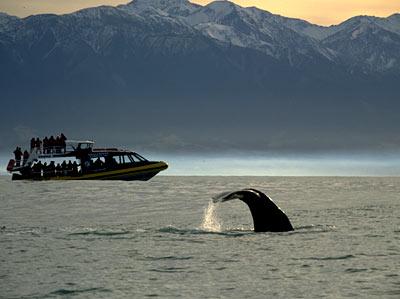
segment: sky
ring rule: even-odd
[[[400,13],[400,0],[234,0],[234,2],[242,6],[255,6],[273,13],[285,16],[304,19],[316,24],[325,25],[337,24],[355,15],[369,15],[385,17],[395,13]],[[70,12],[83,8],[101,5],[113,5],[124,4],[131,1],[121,0],[28,0],[0,0],[0,11],[15,15],[22,17],[33,14],[46,13],[56,13],[58,14]],[[192,2],[198,3],[203,5],[212,1],[206,0],[193,0]]]

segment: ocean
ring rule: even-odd
[[[105,181],[63,182],[11,182],[9,175],[0,177],[0,298],[143,298],[147,297],[184,298],[400,298],[400,177],[254,177],[158,176],[147,182],[109,182]],[[296,231],[283,233],[253,233],[250,210],[240,200],[211,204],[211,197],[221,192],[238,190],[250,187],[259,189],[268,195],[286,212]]]

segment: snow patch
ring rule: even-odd
[[[210,23],[204,23],[195,27],[199,30],[204,34],[214,39],[241,47],[251,47],[260,48],[268,44],[265,42],[256,38],[256,36],[252,35],[247,35],[240,32],[236,31],[233,27],[220,24]]]
[[[166,14],[174,16],[186,16],[194,12],[199,6],[195,4],[193,4],[186,0],[135,0],[125,5],[121,5],[117,7],[121,9],[130,12],[135,12],[140,13],[147,12],[152,10],[156,10],[161,14]]]

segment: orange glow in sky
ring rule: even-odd
[[[351,17],[358,15],[368,15],[385,17],[395,13],[400,13],[400,0],[234,0],[233,2],[245,7],[254,6],[268,11],[272,13],[290,17],[300,18],[321,25],[328,25],[337,24]],[[201,4],[205,4],[211,2],[206,0],[195,0],[194,2]]]
[[[285,16],[304,19],[316,24],[325,25],[337,24],[355,15],[369,15],[385,17],[395,13],[400,13],[400,0],[234,0],[233,2],[245,7],[250,6],[255,6],[273,13]],[[42,13],[56,13],[58,14],[71,12],[82,8],[103,5],[111,5],[124,4],[131,1],[123,0],[31,0],[0,0],[0,11],[14,15],[23,16]],[[210,2],[210,0],[192,0],[192,2],[204,5]]]

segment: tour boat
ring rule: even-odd
[[[7,170],[12,174],[12,180],[117,180],[130,181],[135,180],[146,181],[150,179],[160,172],[168,168],[167,162],[159,161],[150,161],[145,158],[136,152],[114,148],[93,148],[95,142],[91,141],[77,141],[67,140],[64,147],[38,148],[32,149],[28,159],[18,162],[13,159],[8,163]]]

